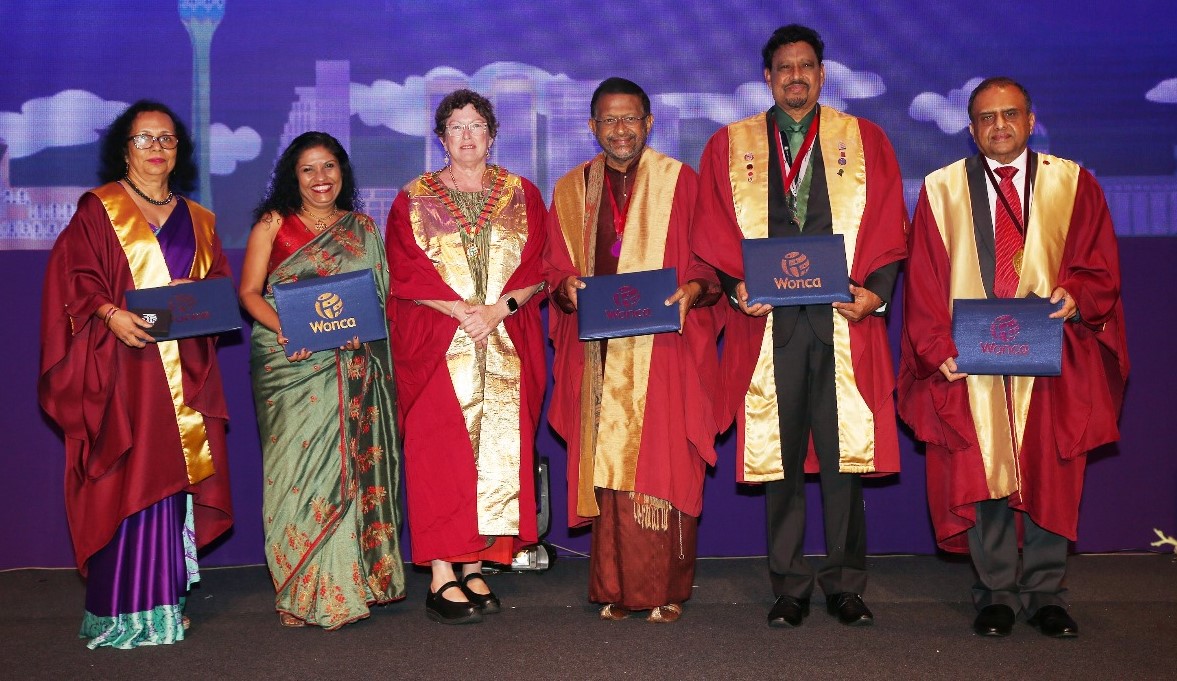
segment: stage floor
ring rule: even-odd
[[[1068,568],[1069,601],[1082,633],[1076,640],[1048,640],[1021,620],[1007,639],[984,639],[972,634],[969,592],[973,577],[966,559],[925,556],[871,557],[867,601],[877,617],[873,627],[846,628],[826,614],[816,593],[813,612],[800,629],[768,629],[764,618],[772,602],[764,557],[699,560],[694,594],[678,623],[657,626],[638,619],[602,623],[587,598],[587,560],[562,556],[547,573],[501,574],[488,579],[504,602],[504,611],[479,625],[448,627],[426,620],[423,603],[428,574],[410,569],[406,600],[374,609],[372,617],[334,632],[282,628],[273,610],[271,582],[263,566],[208,569],[188,602],[192,626],[187,639],[174,645],[132,650],[88,650],[77,636],[85,590],[71,570],[20,570],[0,573],[0,679],[112,679],[135,678],[203,679],[410,678],[499,679],[775,679],[790,678],[1019,679],[1031,678],[1170,679],[1177,667],[1177,559],[1172,555],[1115,555],[1072,556]]]

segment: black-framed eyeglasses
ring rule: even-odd
[[[167,134],[156,136],[146,133],[142,133],[128,137],[128,141],[132,142],[136,149],[145,150],[150,148],[154,143],[158,142],[161,148],[170,150],[177,148],[180,139],[175,135]]]
[[[599,125],[607,127],[612,127],[621,124],[627,127],[634,127],[648,118],[649,114],[639,116],[609,117],[592,119]]]

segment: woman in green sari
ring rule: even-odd
[[[404,598],[404,570],[398,543],[399,510],[397,502],[400,453],[396,437],[395,387],[388,341],[361,342],[356,337],[338,349],[314,352],[287,346],[273,302],[273,285],[361,270],[371,269],[382,301],[388,288],[385,249],[378,229],[370,217],[358,212],[357,188],[346,151],[328,134],[310,131],[294,139],[278,160],[267,195],[255,211],[255,223],[248,242],[239,291],[241,305],[255,318],[251,335],[251,371],[265,473],[263,506],[267,561],[276,591],[276,609],[284,626],[316,625],[330,630],[369,616],[369,606]]]

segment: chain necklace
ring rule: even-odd
[[[434,194],[438,196],[451,215],[455,218],[468,237],[474,238],[485,228],[493,211],[504,191],[508,174],[502,167],[491,165],[487,169],[492,175],[491,187],[483,203],[481,211],[473,223],[467,219],[448,190],[439,179],[440,171],[422,175],[422,181]],[[478,248],[472,244],[466,248],[468,256],[472,258],[477,257],[479,253]]]
[[[315,215],[304,206],[299,211],[314,221],[313,231],[317,232],[321,232],[326,229],[329,225],[334,223],[334,219],[339,212],[338,208],[333,207],[332,211],[325,217]]]
[[[168,195],[163,200],[157,200],[150,197],[141,190],[130,180],[129,175],[125,175],[123,181],[139,196],[150,204],[158,206],[164,206],[170,204],[174,197],[174,193],[169,190]]]

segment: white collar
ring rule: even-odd
[[[1021,154],[1010,163],[1003,164],[986,156],[985,160],[991,169],[1008,166],[1015,167],[1020,173],[1014,177],[1025,178],[1026,169],[1028,164],[1028,156],[1029,150],[1027,146]]]

